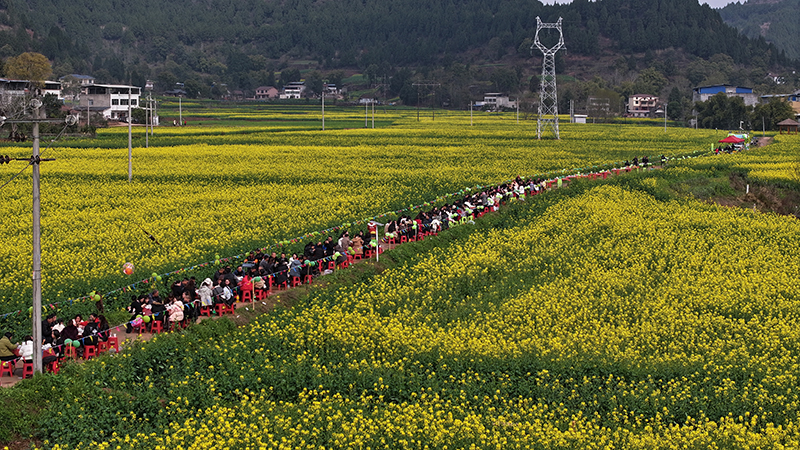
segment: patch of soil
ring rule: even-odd
[[[800,218],[800,192],[747,178],[745,174],[733,172],[729,178],[731,187],[738,193],[733,197],[722,197],[714,198],[713,201],[724,206],[752,209],[762,212],[771,212]]]
[[[764,147],[772,143],[773,141],[773,137],[758,137],[756,143],[755,147]]]

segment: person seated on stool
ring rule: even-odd
[[[33,359],[33,340],[32,336],[26,336],[23,340],[23,342],[19,344],[18,349],[19,349],[20,357],[26,362],[31,363]]]
[[[2,338],[0,338],[0,361],[6,362],[9,361],[13,361],[19,358],[18,355],[19,350],[17,345],[11,342],[11,337],[14,335],[10,332],[6,332]]]

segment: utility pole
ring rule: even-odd
[[[325,131],[325,104],[324,99],[325,101],[325,95],[324,88],[323,86],[323,91],[321,95],[322,99],[322,131]]]
[[[574,123],[575,122],[574,111],[574,107],[573,100],[570,100],[570,123]]]
[[[385,76],[384,78],[384,83],[380,83],[372,85],[372,90],[373,88],[377,94],[377,92],[378,88],[382,90],[384,94],[384,98],[386,99],[385,90],[387,86],[385,82]],[[377,99],[377,95],[375,95],[373,99],[372,112],[372,127],[374,130],[375,126],[374,114],[375,112],[375,107],[374,103],[375,103]],[[384,112],[386,112],[385,108],[384,107]]]
[[[425,81],[411,84],[414,86],[417,86],[418,98],[417,113],[417,117],[418,121],[420,120],[419,115],[420,108],[419,103],[419,86],[430,87],[434,87],[434,100],[432,103],[432,119],[435,120],[435,92],[436,87],[441,86],[441,83]]]
[[[146,148],[149,148],[149,131],[150,107],[150,98],[148,93],[147,105],[145,109],[146,116],[145,121],[145,132],[146,144]]]
[[[31,100],[30,105],[33,109],[33,118],[26,120],[10,120],[0,119],[0,124],[5,123],[18,124],[30,122],[33,126],[33,146],[31,159],[14,158],[15,160],[26,161],[32,166],[32,195],[33,199],[32,210],[32,241],[33,245],[32,254],[32,298],[33,368],[35,373],[41,373],[43,368],[42,359],[42,312],[41,289],[41,221],[40,208],[41,204],[40,189],[40,169],[39,165],[41,161],[54,161],[55,159],[44,159],[40,157],[40,146],[39,123],[64,123],[64,119],[47,119],[42,117],[42,102],[38,97]],[[75,124],[78,119],[74,116],[68,116],[66,120],[67,125]]]
[[[127,115],[128,123],[128,178],[129,184],[132,180],[132,135],[131,100],[131,87],[129,84],[128,95],[128,117]]]
[[[32,166],[32,190],[33,204],[32,208],[33,222],[33,311],[32,311],[34,351],[34,372],[42,372],[42,334],[41,317],[42,313],[41,306],[41,240],[40,217],[40,170],[39,163],[40,159],[39,148],[39,121],[33,123],[33,147],[31,160]],[[40,109],[42,102],[38,99],[33,99],[37,102],[34,106],[34,119],[41,119],[41,113]]]
[[[180,123],[179,121],[179,126],[183,126],[182,111],[182,98],[179,94],[179,117]]]

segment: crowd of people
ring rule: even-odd
[[[75,347],[77,356],[82,356],[85,346],[97,346],[101,341],[105,342],[109,339],[110,329],[109,324],[104,315],[93,313],[85,321],[80,314],[65,321],[58,318],[56,314],[49,314],[42,323],[42,340],[43,362],[46,365],[65,356],[65,348],[76,342],[80,343],[79,347]],[[12,342],[13,334],[7,331],[0,340],[0,361],[16,363],[20,361],[28,363],[32,362],[34,349],[33,337],[29,335],[25,336],[18,342]]]
[[[336,239],[332,236],[305,245],[301,254],[267,253],[262,249],[255,250],[246,255],[242,263],[234,269],[229,266],[221,267],[198,285],[195,277],[179,279],[171,284],[169,293],[164,299],[156,288],[148,294],[134,295],[127,309],[131,316],[126,325],[126,332],[146,331],[159,321],[164,331],[187,325],[198,319],[203,308],[212,309],[218,305],[232,308],[246,291],[256,295],[260,290],[268,293],[273,286],[287,286],[292,278],[314,277],[323,274],[359,255],[370,256],[383,245],[398,244],[405,239],[416,240],[428,233],[437,233],[452,227],[469,223],[489,211],[495,211],[503,204],[512,200],[524,201],[527,196],[538,195],[547,189],[553,181],[540,178],[517,179],[494,187],[480,188],[450,203],[417,213],[413,218],[406,213],[383,224],[372,219],[365,230],[345,230]],[[62,358],[65,343],[79,341],[91,346],[109,338],[109,324],[103,315],[93,314],[85,322],[80,315],[64,323],[52,313],[43,323],[43,349],[50,358]],[[11,343],[12,333],[7,333],[0,340],[0,361],[31,360],[33,352],[32,338],[28,336],[18,343]],[[646,155],[641,160],[634,158],[632,163],[625,161],[625,167],[650,165],[649,159]],[[666,158],[661,155],[662,166],[666,163]]]

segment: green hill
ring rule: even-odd
[[[443,1],[411,0],[317,2],[309,0],[196,0],[184,2],[81,0],[66,3],[49,0],[0,0],[0,57],[9,57],[25,51],[40,51],[53,61],[55,76],[76,73],[92,74],[101,82],[131,82],[142,86],[147,78],[156,80],[156,90],[164,91],[183,81],[192,96],[217,97],[241,88],[248,96],[259,85],[275,85],[310,77],[340,79],[354,73],[365,73],[367,84],[386,83],[388,98],[398,96],[406,102],[416,103],[416,90],[408,88],[410,78],[437,78],[449,91],[436,99],[444,105],[464,106],[468,95],[457,91],[459,86],[482,85],[506,92],[523,92],[529,89],[531,76],[537,73],[538,52],[532,62],[530,50],[538,16],[547,22],[562,17],[567,50],[559,55],[559,66],[578,79],[590,80],[597,76],[619,78],[599,87],[612,87],[624,96],[633,92],[615,88],[628,77],[635,78],[640,70],[653,66],[672,82],[676,76],[755,85],[769,71],[779,71],[796,63],[762,38],[748,39],[724,23],[718,12],[693,0],[597,0],[576,0],[569,4],[547,6],[536,0],[453,0]],[[690,61],[709,59],[725,55],[725,64],[740,75],[723,78],[683,74]],[[495,67],[513,68],[513,72],[496,73]],[[675,81],[688,94],[689,82]]]
[[[800,58],[800,43],[796,38],[800,33],[800,0],[753,0],[742,3],[732,3],[718,11],[725,22],[741,31],[744,35],[755,39],[762,38],[767,42],[774,44],[776,48],[785,53],[787,57],[794,59]]]

